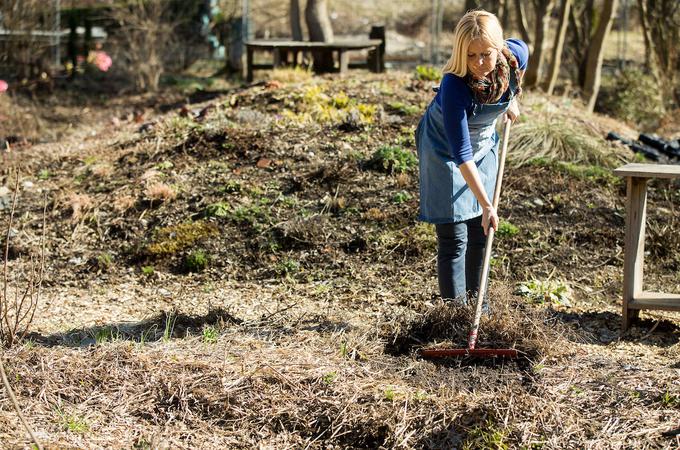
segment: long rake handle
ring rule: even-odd
[[[481,318],[483,299],[486,293],[488,282],[488,275],[490,263],[491,253],[494,236],[494,228],[489,226],[487,238],[485,247],[483,263],[475,312],[473,323],[469,334],[468,343],[468,349],[472,351],[475,347],[478,335],[478,331]],[[509,137],[511,124],[511,120],[506,120],[505,125],[502,142],[501,152],[499,156],[499,164],[497,178],[492,203],[497,212],[499,202]]]

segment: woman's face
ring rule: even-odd
[[[480,38],[478,38],[471,41],[468,48],[467,57],[467,67],[469,72],[476,78],[480,79],[486,77],[495,67],[497,59],[497,50],[488,42]]]

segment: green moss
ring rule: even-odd
[[[216,225],[205,221],[199,221],[195,222],[188,222],[158,229],[155,234],[153,241],[145,247],[145,253],[150,256],[154,257],[169,256],[174,255],[190,247],[199,240],[212,236],[217,235],[219,231]]]

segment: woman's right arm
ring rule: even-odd
[[[468,126],[466,109],[472,101],[469,91],[460,78],[447,73],[443,78],[441,86],[441,99],[442,113],[444,120],[444,127],[448,142],[450,155],[455,163],[459,168],[468,186],[483,209],[482,223],[486,235],[490,223],[497,231],[498,219],[495,209],[489,200],[480,178],[476,165],[473,160]]]

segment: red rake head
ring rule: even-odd
[[[442,348],[438,349],[421,349],[420,354],[423,358],[433,358],[456,357],[475,357],[486,358],[493,357],[514,358],[518,358],[518,351],[514,349],[451,349]]]

